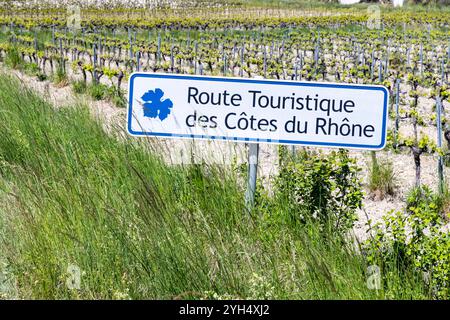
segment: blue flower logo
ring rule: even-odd
[[[143,106],[144,112],[144,116],[150,118],[158,118],[162,121],[166,119],[171,112],[172,106],[173,108],[173,103],[170,99],[166,99],[162,100],[164,93],[159,87],[154,90],[150,90],[144,94],[141,98],[144,101]]]

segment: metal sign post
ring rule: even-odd
[[[249,143],[248,170],[248,174],[247,187],[245,195],[245,201],[247,209],[250,211],[254,204],[256,187],[257,177],[258,160],[259,150],[259,143]]]

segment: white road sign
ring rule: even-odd
[[[130,76],[129,85],[128,131],[131,135],[169,137],[173,138],[218,139],[247,142],[259,142],[378,150],[383,148],[386,144],[388,91],[384,86],[267,80],[166,74],[135,73]]]

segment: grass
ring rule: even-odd
[[[368,264],[352,243],[345,242],[338,234],[321,231],[313,222],[302,225],[282,224],[267,224],[258,207],[250,213],[245,210],[242,187],[231,167],[206,164],[168,166],[148,150],[148,142],[105,134],[100,124],[92,120],[85,106],[55,109],[7,75],[0,74],[0,198],[0,274],[7,274],[20,298],[66,299],[70,298],[101,299],[173,298],[333,299],[426,298],[421,281],[406,274],[399,275],[394,266],[387,266],[381,290],[369,290],[366,284]],[[81,269],[81,289],[70,289],[66,284],[70,264]]]

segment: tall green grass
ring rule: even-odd
[[[414,298],[426,297],[420,280],[394,269],[388,270],[381,290],[369,290],[366,284],[367,263],[354,244],[344,241],[342,237],[322,231],[313,223],[302,225],[268,224],[257,207],[251,214],[245,210],[242,187],[231,168],[214,165],[167,166],[145,146],[145,142],[105,134],[100,124],[92,120],[86,107],[76,106],[55,109],[7,75],[0,74],[0,266],[0,273],[7,273],[20,298],[85,298],[90,299],[131,298],[194,299],[213,298],[339,299]],[[66,284],[69,264],[81,269],[81,289],[70,289]]]

